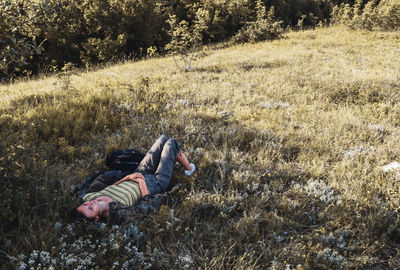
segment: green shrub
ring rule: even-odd
[[[254,8],[253,10],[254,1],[250,0],[236,0],[232,1],[226,0],[222,1],[214,0],[209,1],[202,1],[202,8],[209,13],[209,20],[207,20],[207,31],[205,34],[205,39],[209,41],[221,41],[226,40],[233,36],[247,21],[252,15]],[[196,9],[196,6],[193,7]]]
[[[328,0],[267,0],[267,6],[275,6],[275,15],[282,20],[284,25],[287,26],[295,27],[299,25],[303,27],[312,27],[317,25],[321,23],[326,23],[330,18],[330,14],[334,5],[339,4],[336,2],[342,2],[344,1]]]
[[[379,2],[375,0],[368,1],[364,6],[362,0],[357,0],[353,6],[349,4],[342,4],[333,8],[331,16],[333,24],[344,25],[352,29],[380,30],[389,31],[400,30],[400,2],[393,0],[384,0]]]
[[[72,63],[78,66],[99,64],[119,60],[125,57],[137,58],[153,55],[156,50],[160,53],[178,51],[188,54],[199,44],[232,40],[236,42],[254,42],[262,40],[279,38],[282,32],[282,26],[303,27],[315,26],[332,20],[336,24],[343,24],[355,29],[364,29],[395,30],[400,28],[400,3],[395,0],[370,1],[364,5],[363,1],[343,0],[208,0],[179,0],[172,3],[160,0],[101,0],[97,1],[87,0],[8,0],[0,2],[0,14],[2,18],[0,25],[0,79],[9,79],[15,76],[53,70],[59,70],[67,63]],[[192,57],[187,57],[182,69],[190,65]],[[172,22],[172,13],[177,17]]]
[[[142,57],[156,48],[162,54],[161,48],[165,48],[169,51],[174,51],[179,46],[184,46],[186,50],[197,46],[193,44],[213,42],[228,40],[245,26],[251,39],[263,39],[263,34],[271,38],[275,35],[273,28],[268,16],[258,21],[255,10],[269,7],[271,3],[258,2],[251,0],[242,1],[238,0],[232,1],[224,0],[190,1],[186,0],[176,1],[173,5],[161,0],[142,1],[138,0],[102,0],[98,1],[82,0],[32,0],[28,1],[14,0],[8,0],[0,3],[0,13],[4,19],[1,25],[0,38],[2,79],[8,77],[14,73],[18,75],[23,72],[27,74],[50,70],[59,70],[67,63],[73,63],[78,66],[95,64],[118,60],[126,56]],[[175,42],[181,35],[181,42],[185,31],[189,31],[190,39],[184,44],[179,45]],[[170,14],[176,14],[175,34],[170,34],[171,25]]]
[[[0,15],[2,19],[0,23],[0,77],[11,78],[15,75],[20,74],[30,74],[29,69],[34,57],[34,56],[42,54],[42,42],[37,42],[36,27],[26,12],[30,12],[30,9],[24,10],[22,4],[16,5],[18,4],[8,1],[0,2]]]
[[[257,17],[256,21],[247,23],[232,39],[235,43],[239,43],[248,42],[254,43],[259,41],[276,39],[281,37],[283,30],[281,26],[282,21],[277,21],[274,16],[274,7],[271,7],[267,15],[265,6],[263,6],[262,1],[258,0],[256,7],[257,13]]]
[[[151,1],[105,0],[100,1],[78,0],[51,0],[47,1],[35,0],[28,1],[10,0],[0,4],[0,14],[4,19],[1,24],[0,37],[0,68],[3,73],[0,78],[8,77],[13,73],[25,70],[35,72],[44,71],[50,66],[61,68],[65,63],[70,62],[78,65],[85,64],[93,64],[117,60],[126,55],[134,55],[146,48],[162,43],[163,38],[160,34],[164,21],[161,12],[162,8],[157,0]]]
[[[83,38],[81,56],[82,63],[89,64],[117,60],[126,55],[141,51],[154,45],[159,42],[158,38],[162,29],[163,21],[162,8],[158,5],[158,1],[122,0],[108,0],[94,1],[84,0],[81,5],[83,12],[83,20],[86,26],[87,33]]]
[[[171,39],[171,40],[165,47],[165,49],[173,54],[176,66],[183,69],[183,70],[188,71],[191,69],[191,64],[194,59],[194,55],[199,46],[202,44],[203,34],[207,29],[206,22],[209,17],[209,13],[202,9],[198,9],[196,15],[196,19],[193,25],[190,28],[187,21],[183,20],[180,22],[177,21],[176,15],[170,15],[169,21],[167,21],[170,26],[168,33]],[[175,55],[179,55],[183,63],[182,67],[180,66],[175,58]]]

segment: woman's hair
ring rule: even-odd
[[[86,218],[85,215],[83,215],[80,211],[76,210],[79,208],[78,207],[76,207],[72,209],[71,213],[71,217],[76,218]]]

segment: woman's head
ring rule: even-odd
[[[77,212],[90,219],[94,219],[97,221],[102,217],[106,218],[108,217],[109,207],[109,203],[103,200],[95,199],[96,200],[89,201],[82,204],[78,207],[76,209]]]

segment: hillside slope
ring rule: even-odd
[[[362,32],[349,32],[340,28],[324,28],[315,30],[288,33],[282,40],[217,49],[210,48],[202,50],[190,73],[177,70],[171,57],[120,64],[90,72],[68,72],[42,79],[0,86],[0,122],[1,230],[0,238],[2,259],[7,265],[83,269],[139,268],[276,269],[356,268],[365,269],[399,268],[400,218],[400,189],[398,172],[382,172],[382,166],[400,160],[399,135],[400,113],[400,33]],[[155,216],[141,218],[131,226],[107,227],[96,224],[73,223],[66,214],[77,202],[70,187],[95,170],[104,167],[104,157],[111,149],[134,148],[145,151],[158,135],[166,133],[181,142],[190,160],[197,164],[198,170],[192,178],[184,178],[181,170],[177,169],[173,180],[185,183],[173,203],[166,206]]]

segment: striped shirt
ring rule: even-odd
[[[136,202],[140,200],[141,196],[141,192],[138,183],[131,181],[127,180],[118,185],[112,185],[108,186],[104,189],[98,192],[93,192],[86,194],[83,198],[84,201],[90,201],[95,199],[101,196],[106,196],[110,197],[115,201],[124,205],[129,206],[133,206]]]

